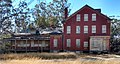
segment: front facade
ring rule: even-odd
[[[109,43],[110,35],[110,19],[106,16],[102,14],[100,9],[94,9],[87,5],[86,5],[79,10],[66,19],[66,21],[64,23],[64,49],[66,51],[101,51],[99,50],[103,51],[103,49],[100,49],[100,47],[104,47],[102,45],[100,46],[98,45],[105,43],[104,45],[105,45],[104,50],[110,50],[109,49],[109,45],[110,41]]]
[[[64,51],[70,51],[83,52],[90,51],[88,52],[95,51],[109,51],[110,47],[109,45],[110,41],[109,42],[110,36],[110,19],[106,16],[102,14],[100,9],[94,9],[87,5],[86,5],[80,9],[70,16],[68,18],[66,14],[66,20],[63,24],[64,28],[63,33],[62,32],[60,33],[55,32],[47,34],[41,35],[43,34],[37,35],[28,34],[30,35],[24,35],[20,36],[20,35],[16,36],[12,36],[15,37],[10,39],[11,43],[11,50],[16,51],[42,51],[40,52],[47,51],[55,52]]]

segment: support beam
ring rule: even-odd
[[[39,51],[39,39],[37,45],[38,43],[38,53]]]
[[[25,40],[26,42],[26,54],[27,52],[27,39]]]
[[[15,41],[15,48],[14,52],[16,53],[16,48],[17,44],[16,43],[16,39]]]

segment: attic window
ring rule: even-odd
[[[80,14],[77,14],[76,17],[76,21],[80,21]]]
[[[84,21],[88,21],[88,14],[84,14]]]
[[[94,14],[96,13],[92,14],[92,21],[96,21],[96,14]]]

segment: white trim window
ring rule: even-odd
[[[92,25],[92,33],[96,33],[96,25]]]
[[[80,26],[76,26],[76,34],[80,34]]]
[[[88,42],[86,40],[84,43],[84,47],[88,47]]]
[[[98,47],[98,45],[99,41],[97,40],[93,40],[92,43],[92,47]]]
[[[81,20],[80,16],[81,18],[80,14],[77,14],[76,17],[76,21],[80,21]]]
[[[67,26],[67,34],[70,34],[71,32],[71,26]]]
[[[88,14],[84,14],[84,21],[88,21]]]
[[[106,25],[102,25],[102,33],[106,33]]]
[[[54,43],[53,46],[56,47],[58,46],[58,40],[56,39],[54,39],[53,42]]]
[[[88,26],[84,26],[84,33],[88,33]]]
[[[96,13],[92,14],[92,21],[96,21],[96,14],[94,14]]]
[[[67,39],[67,47],[71,47],[71,39]]]
[[[80,39],[76,39],[76,47],[79,48],[80,48]]]

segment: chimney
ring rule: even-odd
[[[64,10],[65,20],[68,16],[68,8],[67,6]]]
[[[101,9],[94,9],[98,12],[101,13]]]

